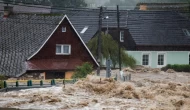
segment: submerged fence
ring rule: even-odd
[[[72,84],[76,82],[77,81],[79,80],[77,79],[53,79],[49,80],[13,80],[15,81],[11,80],[6,80],[1,83],[3,84],[0,84],[0,92],[6,91],[17,90],[22,89],[37,88],[42,88],[54,86],[59,85],[64,85],[65,87],[65,84]]]

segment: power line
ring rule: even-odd
[[[6,3],[2,1],[0,1],[0,3],[5,4],[9,5],[7,4],[18,6],[33,7],[38,8],[49,9],[64,10],[74,10],[72,9],[77,10],[83,10],[94,9],[87,7],[65,7],[57,6],[47,5],[31,4],[27,3],[23,4],[22,2],[18,2],[12,3],[10,2]],[[161,5],[154,5],[154,4],[150,6],[151,5],[147,5],[148,8],[152,8],[159,7],[157,8],[162,7],[160,8],[167,7],[174,7],[174,6],[179,8],[182,7],[187,7],[190,5],[187,3],[183,3],[185,4],[174,4],[166,5],[164,4],[160,6]],[[119,6],[119,7],[124,8],[133,7],[138,8],[141,6],[133,5],[135,6],[129,5],[131,6]],[[116,6],[114,5],[112,6],[105,6],[103,7],[111,8],[115,8]],[[96,9],[97,10],[98,9],[99,11],[98,7],[96,8],[93,8]]]
[[[69,9],[70,10],[77,9],[81,10],[82,9],[88,9],[90,8],[84,7],[65,7],[57,6],[47,5],[35,4],[31,4],[27,3],[23,4],[22,2],[14,2],[16,3],[7,2],[7,3],[0,1],[0,4],[13,5],[20,6],[33,7],[38,8],[51,9],[56,9],[60,10]]]

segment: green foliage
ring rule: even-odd
[[[91,64],[87,62],[85,63],[81,66],[77,66],[75,71],[72,77],[73,78],[84,78],[93,71],[93,67],[92,64]]]
[[[118,50],[119,52],[118,43],[114,40],[113,40],[112,36],[108,34],[106,34],[102,32],[101,35],[101,41],[102,41],[101,45],[101,49],[102,55],[104,58],[109,58],[110,56],[110,60],[111,59],[114,66],[115,68],[115,65],[119,63],[118,60],[119,62],[119,57]],[[123,48],[121,48],[121,57],[122,65],[127,66],[133,67],[136,63],[136,60],[131,56],[127,55],[127,53],[125,53],[125,49]],[[89,41],[87,45],[88,47],[91,51],[93,55],[97,58],[97,54],[98,42],[98,36],[95,36],[94,38]]]
[[[0,80],[6,80],[6,77],[4,75],[0,75]]]
[[[84,0],[50,0],[53,5],[53,6],[58,7],[86,7],[87,5]]]
[[[0,89],[3,88],[4,88],[4,84],[2,80],[0,80]]]
[[[0,88],[3,88],[4,86],[4,82],[2,81],[7,79],[6,78],[4,75],[0,75]]]
[[[190,65],[187,65],[183,64],[185,65],[180,65],[176,64],[172,65],[169,64],[161,69],[164,71],[167,71],[168,69],[172,69],[178,72],[190,72]]]
[[[40,5],[44,5],[58,7],[62,8],[69,7],[75,7],[77,8],[82,7],[86,7],[87,5],[85,2],[85,0],[2,0],[6,3],[18,3],[29,4]]]

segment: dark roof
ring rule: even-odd
[[[99,10],[71,10],[69,11],[62,11],[63,14],[47,15],[49,14],[42,15],[44,14],[15,14],[8,17],[8,19],[3,19],[1,13],[0,18],[0,74],[5,74],[11,76],[15,76],[25,72],[25,63],[26,59],[36,52],[39,48],[45,41],[58,24],[65,14],[67,15],[77,31],[80,35],[86,44],[96,33],[98,29],[98,22]],[[190,23],[188,19],[181,17],[178,13],[167,11],[141,11],[135,10],[128,11],[122,10],[124,11],[120,11],[120,24],[121,28],[128,28],[131,35],[137,45],[171,45],[175,46],[182,45],[190,45],[190,37],[185,35],[181,29],[190,29]],[[105,11],[103,16],[109,16],[108,20],[103,19],[103,28],[108,26],[113,28],[117,28],[117,16],[116,11],[109,10],[111,11]],[[83,34],[80,33],[85,26],[89,26],[88,27],[87,31]]]
[[[44,18],[43,16],[39,16],[31,15],[33,16],[22,14],[18,14],[16,15],[12,15],[7,19],[1,19],[0,22],[0,33],[0,72],[1,74],[5,74],[11,76],[15,76],[17,75],[25,72],[25,63],[26,59],[36,51],[43,43],[48,37],[55,28],[61,19],[61,16],[53,16]]]
[[[99,14],[99,10],[89,10],[83,11],[85,10],[71,11],[73,10],[64,12],[63,13],[67,14],[70,20],[74,26],[77,31],[80,35],[85,43],[87,43],[96,33],[98,29]],[[87,29],[84,34],[80,33],[86,25],[87,27],[88,25],[88,29]]]
[[[185,36],[185,35],[182,30],[183,29],[188,29],[190,32],[190,22],[188,19],[181,17],[178,13],[167,11],[129,11],[128,24],[127,26],[132,37],[137,45],[171,45],[175,46],[182,45],[190,45],[190,36]]]
[[[98,12],[88,13],[89,12],[86,13],[82,11],[67,11],[67,13],[63,14],[56,14],[52,15],[46,14],[18,14],[14,13],[14,15],[10,15],[7,19],[3,19],[3,15],[1,13],[0,24],[0,36],[0,74],[5,74],[9,76],[16,76],[20,75],[26,71],[26,67],[25,63],[26,59],[36,52],[49,36],[53,30],[54,30],[65,14],[67,14],[75,28],[82,38],[85,43],[89,41],[94,35],[97,31],[98,27],[97,21],[98,23]],[[80,33],[85,26],[89,26],[88,27],[87,31],[83,34]]]
[[[30,13],[51,13],[51,6],[36,5],[28,4],[27,5],[23,4],[19,3],[21,4],[11,4],[7,5],[13,7],[13,11],[15,12]],[[4,4],[0,2],[0,13],[2,11],[3,13],[4,7],[5,6],[8,4]]]
[[[171,45],[175,46],[182,45],[190,45],[190,36],[186,36],[183,32],[182,29],[188,29],[190,33],[190,21],[184,17],[182,17],[179,13],[170,11],[144,11],[134,10],[130,10],[128,11],[120,11],[120,27],[123,28],[128,28],[130,33],[136,44],[137,45]],[[116,11],[106,11],[103,16],[109,16],[109,20],[103,20],[103,27],[107,27],[107,23],[109,27],[113,27],[117,28],[117,16]]]

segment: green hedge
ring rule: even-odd
[[[161,70],[166,71],[169,69],[172,69],[178,72],[190,72],[190,65],[188,65],[182,64],[184,65],[174,64],[175,65],[168,64],[168,65],[162,68]]]
[[[6,77],[4,75],[0,75],[0,88],[4,88],[4,80],[6,80]]]

